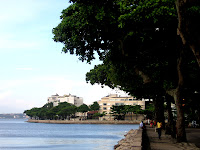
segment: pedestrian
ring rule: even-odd
[[[141,129],[143,129],[143,121],[141,121],[140,126]]]
[[[192,122],[192,127],[195,128],[196,128],[196,121],[194,119]]]
[[[150,123],[150,127],[153,128],[153,121],[151,119]]]
[[[156,126],[157,124],[155,120],[154,120],[153,124],[155,128],[155,133],[156,131]]]
[[[162,126],[162,122],[158,121],[157,124],[157,126],[158,138],[161,139],[161,134]]]

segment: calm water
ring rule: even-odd
[[[124,134],[131,129],[138,129],[139,125],[107,125],[85,124],[50,124],[32,123],[28,123],[24,120],[18,119],[0,119],[0,150],[59,150],[113,150],[114,145],[120,140],[124,138]]]

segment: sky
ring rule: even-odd
[[[84,62],[79,61],[77,56],[63,53],[61,53],[63,44],[54,42],[53,39],[52,29],[58,25],[61,22],[60,17],[62,10],[67,8],[70,4],[67,0],[5,0],[1,1],[0,10],[0,87],[0,113],[22,113],[26,110],[35,107],[41,107],[47,103],[47,98],[56,93],[60,95],[69,94],[75,95],[83,98],[83,102],[88,105],[96,101],[109,94],[116,94],[124,95],[125,93],[117,90],[113,90],[107,87],[101,88],[101,86],[96,84],[95,85],[87,84],[85,80],[85,74],[96,65],[102,63],[98,60],[93,61],[91,65]]]

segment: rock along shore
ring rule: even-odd
[[[60,124],[138,124],[141,122],[139,121],[125,121],[121,120],[113,121],[108,121],[104,120],[106,121],[92,120],[84,120],[80,121],[66,120],[36,120],[30,119],[26,122],[39,123],[45,123]]]
[[[117,145],[114,146],[114,149],[117,150],[142,150],[142,131],[143,133],[142,129],[138,129],[134,130],[133,129],[131,130],[126,134],[124,139],[120,140]]]

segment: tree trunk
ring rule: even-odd
[[[184,85],[183,75],[182,70],[183,72],[183,58],[184,46],[181,45],[179,48],[180,52],[179,54],[180,54],[177,62],[177,66],[178,80],[178,85],[176,89],[169,91],[166,92],[173,97],[175,101],[177,113],[176,129],[177,135],[177,142],[184,142],[188,141],[186,139],[185,125],[184,114],[182,103],[184,97],[183,96],[183,83]]]
[[[177,90],[175,101],[176,101],[177,117],[176,127],[177,131],[177,142],[185,142],[187,141],[186,138],[185,125],[184,114],[182,106],[182,100],[183,98],[181,92],[182,94],[182,89],[179,87]]]
[[[188,12],[190,8],[200,6],[200,1],[198,0],[177,0],[176,3],[177,12],[178,16],[178,24],[177,33],[181,38],[183,45],[188,45],[192,51],[198,63],[198,64],[200,68],[200,33],[199,35],[200,30],[199,28],[200,24],[199,20],[199,16],[198,12]]]
[[[163,123],[163,127],[165,128],[164,113],[164,101],[163,97],[159,95],[160,96],[156,96],[153,101],[155,109],[155,120],[156,122],[161,121]]]
[[[187,141],[186,136],[185,128],[184,111],[182,104],[184,98],[183,95],[183,87],[184,83],[183,74],[183,62],[184,50],[185,46],[184,45],[180,45],[179,49],[180,53],[179,53],[180,55],[178,59],[177,65],[178,79],[178,84],[176,92],[175,100],[177,112],[177,121],[176,125],[177,131],[177,142],[185,142]]]
[[[173,97],[172,97],[168,95],[166,95],[167,106],[168,118],[168,122],[166,128],[166,132],[164,133],[171,135],[172,138],[176,138],[176,132],[175,123],[173,117],[171,106],[171,104]]]

